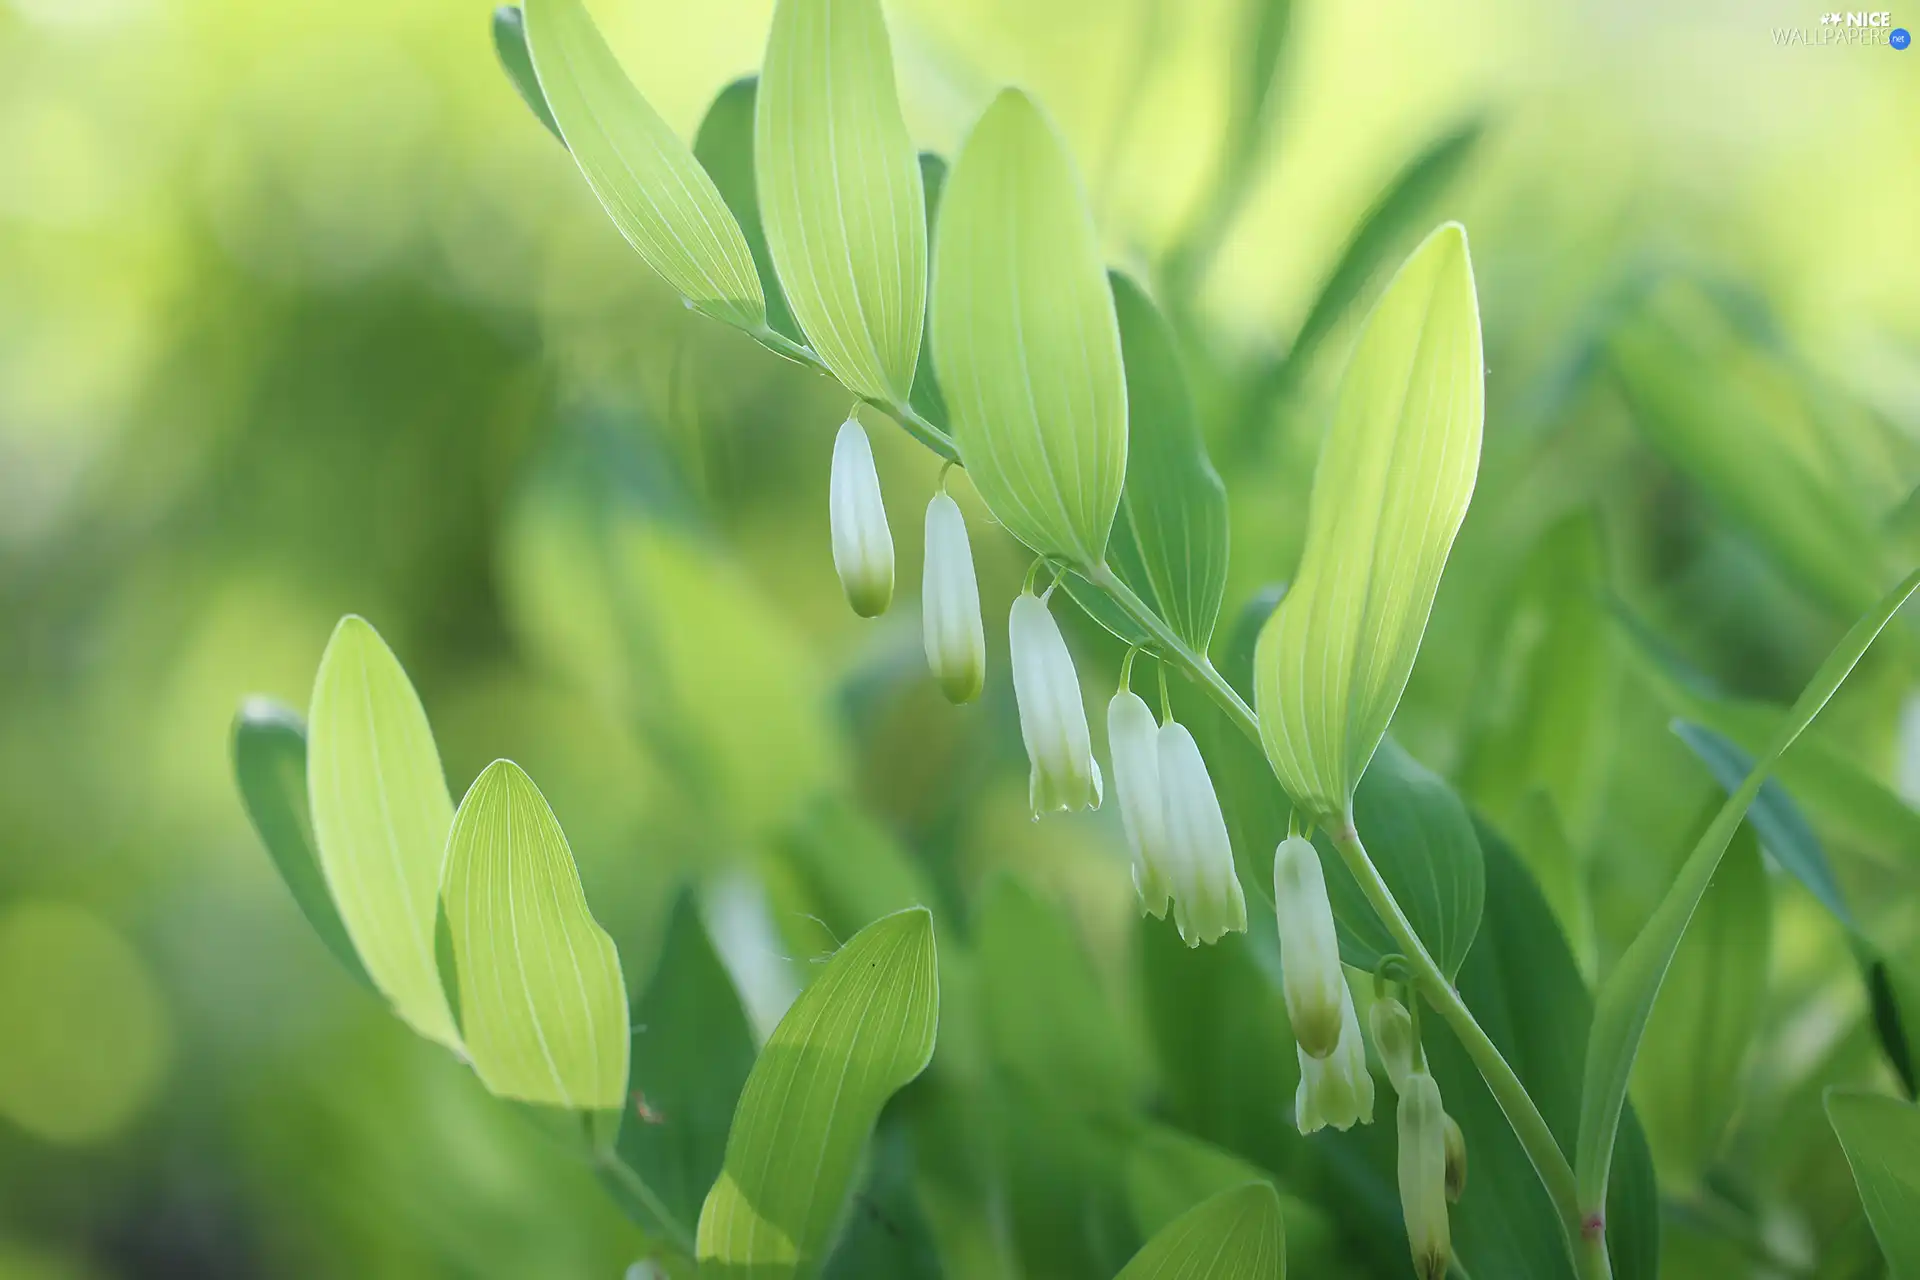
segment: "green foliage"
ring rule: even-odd
[[[702,1207],[696,1240],[704,1275],[764,1277],[817,1274],[870,1131],[888,1098],[923,1070],[933,1055],[939,1000],[931,914],[916,907],[884,918],[865,928],[834,955],[782,1019],[750,1073],[727,1140],[723,1169]]]
[[[1283,786],[1316,820],[1340,825],[1349,819],[1353,792],[1387,727],[1410,675],[1444,565],[1471,495],[1478,464],[1483,412],[1483,358],[1478,307],[1464,231],[1451,223],[1436,230],[1410,258],[1376,306],[1344,379],[1340,406],[1316,471],[1306,548],[1290,591],[1260,636],[1255,687],[1263,743]]]
[[[502,4],[494,10],[492,28],[495,50],[502,66],[520,97],[540,122],[557,140],[562,137],[559,125],[554,118],[539,84],[527,42],[524,13],[517,4]]]
[[[971,132],[945,185],[938,224],[932,306],[934,356],[962,458],[977,490],[998,521],[1029,547],[1084,569],[1102,564],[1127,470],[1128,404],[1119,330],[1094,227],[1072,161],[1056,131],[1027,95],[1008,89],[999,95]]]
[[[814,349],[839,381],[858,394],[905,401],[914,379],[926,306],[927,236],[920,165],[897,102],[890,45],[878,0],[782,0],[775,12],[755,113],[754,170],[768,244],[790,307]]]
[[[692,152],[710,178],[739,225],[750,251],[765,302],[769,329],[794,341],[803,339],[776,274],[759,203],[756,174],[754,136],[758,77],[746,76],[732,82],[713,100],[696,134]]]
[[[629,80],[580,0],[534,0],[524,7],[527,39],[546,103],[590,187],[627,240],[654,271],[695,306],[718,318],[751,330],[764,327],[767,310],[748,244],[721,196],[686,144],[676,136]]]
[[[1119,1280],[1282,1280],[1285,1274],[1285,1238],[1279,1200],[1270,1184],[1257,1181],[1217,1195],[1179,1217],[1149,1241],[1120,1274]]]
[[[1849,1091],[1832,1091],[1825,1098],[1828,1117],[1845,1150],[1870,1221],[1892,1276],[1899,1280],[1920,1276],[1920,1108],[1891,1098]]]

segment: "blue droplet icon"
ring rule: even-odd
[[[1896,28],[1889,34],[1889,43],[1894,50],[1904,50],[1908,48],[1911,41],[1910,32],[1904,28]]]

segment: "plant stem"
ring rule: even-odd
[[[862,394],[858,397],[862,402],[895,418],[907,432],[949,463],[960,463],[957,447],[950,436],[907,403]],[[776,354],[837,379],[836,375],[810,347],[791,340],[768,327],[749,333],[760,344]]]
[[[1256,714],[1215,669],[1205,654],[1194,651],[1155,611],[1135,594],[1105,563],[1080,570],[1089,581],[1109,595],[1128,617],[1148,633],[1164,660],[1176,665],[1205,690],[1257,747],[1261,740]]]
[[[1557,1209],[1577,1275],[1583,1280],[1603,1280],[1611,1275],[1603,1230],[1585,1231],[1573,1169],[1525,1087],[1431,956],[1378,871],[1349,819],[1327,824],[1335,846],[1373,908],[1405,956],[1417,989],[1459,1038],[1521,1142]]]

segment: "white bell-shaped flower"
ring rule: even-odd
[[[1185,727],[1171,720],[1158,731],[1158,754],[1166,839],[1171,855],[1176,924],[1189,946],[1214,943],[1228,932],[1244,932],[1248,924],[1244,897],[1235,872],[1229,835],[1217,796],[1195,740]]]
[[[1388,1078],[1396,1094],[1404,1093],[1406,1079],[1414,1068],[1414,1032],[1411,1015],[1406,1006],[1393,996],[1382,996],[1374,1002],[1369,1014],[1369,1023],[1375,1048],[1386,1070]]]
[[[1124,688],[1113,696],[1108,707],[1108,737],[1118,801],[1133,860],[1133,879],[1144,912],[1157,918],[1164,918],[1175,888],[1166,833],[1158,744],[1159,725],[1145,701]]]
[[[1367,1066],[1364,1044],[1350,992],[1343,994],[1341,1029],[1334,1052],[1324,1057],[1313,1057],[1302,1048],[1298,1052],[1301,1077],[1296,1096],[1296,1122],[1303,1135],[1328,1125],[1343,1131],[1358,1123],[1372,1123],[1375,1086]]]
[[[1410,1073],[1397,1108],[1399,1191],[1416,1274],[1423,1280],[1444,1280],[1450,1259],[1450,1236],[1447,1189],[1446,1117],[1437,1085],[1425,1070]]]
[[[1352,1005],[1341,966],[1335,925],[1319,856],[1310,842],[1301,836],[1290,836],[1277,848],[1274,868],[1276,912],[1282,952],[1283,989],[1296,1040],[1305,1055],[1320,1059],[1332,1054],[1343,1038],[1342,1007],[1350,1018]]]
[[[976,574],[964,517],[954,500],[944,491],[936,493],[927,507],[922,598],[924,647],[929,666],[947,699],[956,704],[970,702],[982,692],[985,670],[985,645]]]
[[[894,582],[894,552],[870,442],[861,424],[851,416],[841,427],[835,441],[830,479],[830,523],[834,562],[850,605],[860,617],[876,617],[890,605]]]
[[[1022,734],[1031,765],[1030,802],[1035,818],[1052,811],[1099,807],[1102,793],[1102,777],[1092,752],[1083,701],[1071,655],[1045,600],[1025,591],[1012,604],[1009,626],[1012,667]]]

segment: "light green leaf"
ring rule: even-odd
[[[621,1202],[646,1229],[691,1251],[693,1232],[704,1196],[720,1172],[729,1125],[755,1057],[754,1038],[735,986],[711,944],[692,891],[684,891],[674,904],[656,969],[632,1012],[629,1092],[634,1100],[623,1118],[616,1147],[619,1158],[643,1186],[633,1187],[623,1172],[611,1168],[603,1175]]]
[[[775,12],[756,105],[754,157],[759,199],[771,253],[790,306],[814,349],[841,382],[857,393],[903,402],[912,386],[926,311],[927,243],[921,169],[897,101],[890,44],[879,0],[781,0]]]
[[[1272,1180],[1262,1169],[1214,1145],[1168,1125],[1148,1121],[1140,1125],[1126,1162],[1127,1200],[1143,1236],[1151,1237],[1184,1213],[1213,1196],[1258,1181]],[[1280,1190],[1285,1256],[1309,1275],[1333,1271],[1338,1253],[1333,1222],[1321,1208]]]
[[[513,762],[499,759],[482,771],[461,802],[450,833],[443,899],[459,986],[459,1014],[469,1056],[482,1082],[497,1096],[579,1110],[615,1110],[625,1106],[629,1051],[626,993],[617,950],[588,910],[570,847],[552,810],[534,782]]]
[[[520,97],[540,122],[557,139],[561,138],[559,126],[554,119],[539,85],[526,40],[524,14],[517,4],[502,4],[495,9],[492,18],[492,31],[496,53],[502,66]]]
[[[731,82],[712,102],[696,133],[693,151],[738,223],[749,248],[764,297],[769,329],[796,341],[802,340],[801,330],[793,318],[775,272],[758,201],[754,153],[754,125],[758,77],[746,76]]]
[[[457,1050],[462,1042],[441,984],[435,956],[434,930],[453,808],[427,717],[403,669],[372,626],[352,614],[339,622],[321,659],[310,705],[307,787],[321,868],[342,921],[369,976],[401,1018],[422,1035]]]
[[[300,910],[325,946],[354,978],[371,988],[372,982],[352,944],[321,870],[307,799],[307,744],[304,720],[290,708],[267,698],[248,698],[236,717],[233,728],[233,752],[235,775],[247,813]]]
[[[1268,1182],[1254,1182],[1216,1195],[1180,1216],[1154,1236],[1127,1265],[1116,1280],[1283,1280],[1285,1273],[1285,1234],[1278,1195]]]
[[[1450,978],[1456,975],[1479,930],[1485,895],[1485,872],[1481,846],[1469,813],[1448,784],[1387,738],[1362,778],[1353,803],[1354,821],[1377,868],[1432,957]],[[1383,956],[1399,950],[1325,833],[1317,832],[1313,838],[1321,859],[1339,930],[1343,961],[1355,967],[1371,971]]]
[[[1742,1070],[1762,1012],[1766,991],[1771,933],[1771,896],[1751,823],[1742,825],[1698,909],[1692,926],[1678,949],[1650,1017],[1632,1077],[1632,1091],[1665,1183],[1690,1186],[1708,1169],[1739,1100]]]
[[[1826,1111],[1848,1159],[1868,1218],[1894,1280],[1920,1279],[1920,1108],[1886,1096],[1831,1089],[1826,1096]]]
[[[1740,787],[1720,809],[1689,856],[1675,882],[1617,964],[1600,991],[1587,1052],[1575,1168],[1583,1207],[1599,1204],[1606,1193],[1615,1137],[1632,1067],[1645,1026],[1663,978],[1696,907],[1716,871],[1722,854],[1769,772],[1838,689],[1876,637],[1920,584],[1920,570],[1914,571],[1851,628],[1815,674]]]
[[[1121,335],[1129,412],[1127,475],[1108,550],[1110,567],[1196,652],[1207,652],[1224,596],[1228,563],[1229,522],[1225,487],[1210,460],[1194,412],[1173,331],[1140,286],[1116,270],[1109,274]],[[1066,579],[1070,593],[1095,619],[1132,644],[1150,639],[1099,590],[1074,574]]]
[[[949,423],[950,415],[936,375],[932,353],[931,294],[930,289],[927,299],[929,314],[922,331],[921,346],[908,403],[926,419],[943,428]],[[948,173],[947,163],[941,156],[930,152],[921,152],[918,159],[921,172],[929,243],[933,242],[940,203]]]
[[[933,296],[933,351],[963,463],[990,512],[1028,547],[1087,569],[1102,562],[1126,474],[1128,414],[1119,330],[1091,216],[1066,146],[1035,104],[1018,90],[1003,90],[975,127],[949,176],[938,225]]]
[[[860,932],[839,951],[783,1017],[750,1074],[729,1134],[723,1172],[705,1200],[698,1227],[697,1248],[706,1275],[760,1279],[813,1274],[821,1265],[869,1133],[887,1099],[926,1067],[934,1048],[939,1001],[932,918],[923,907],[885,917]]]
[[[716,188],[693,155],[632,84],[580,0],[530,0],[524,6],[527,37],[542,94],[587,182],[624,237],[650,266],[699,310],[751,332],[765,328],[765,304],[748,244]]]
[[[1436,230],[1406,263],[1374,309],[1345,376],[1339,406],[1316,472],[1305,549],[1292,588],[1262,632],[1256,655],[1255,692],[1265,750],[1283,786],[1322,823],[1349,822],[1353,791],[1388,725],[1411,672],[1443,568],[1472,493],[1479,458],[1483,415],[1483,362],[1480,323],[1465,232],[1451,222]]]

